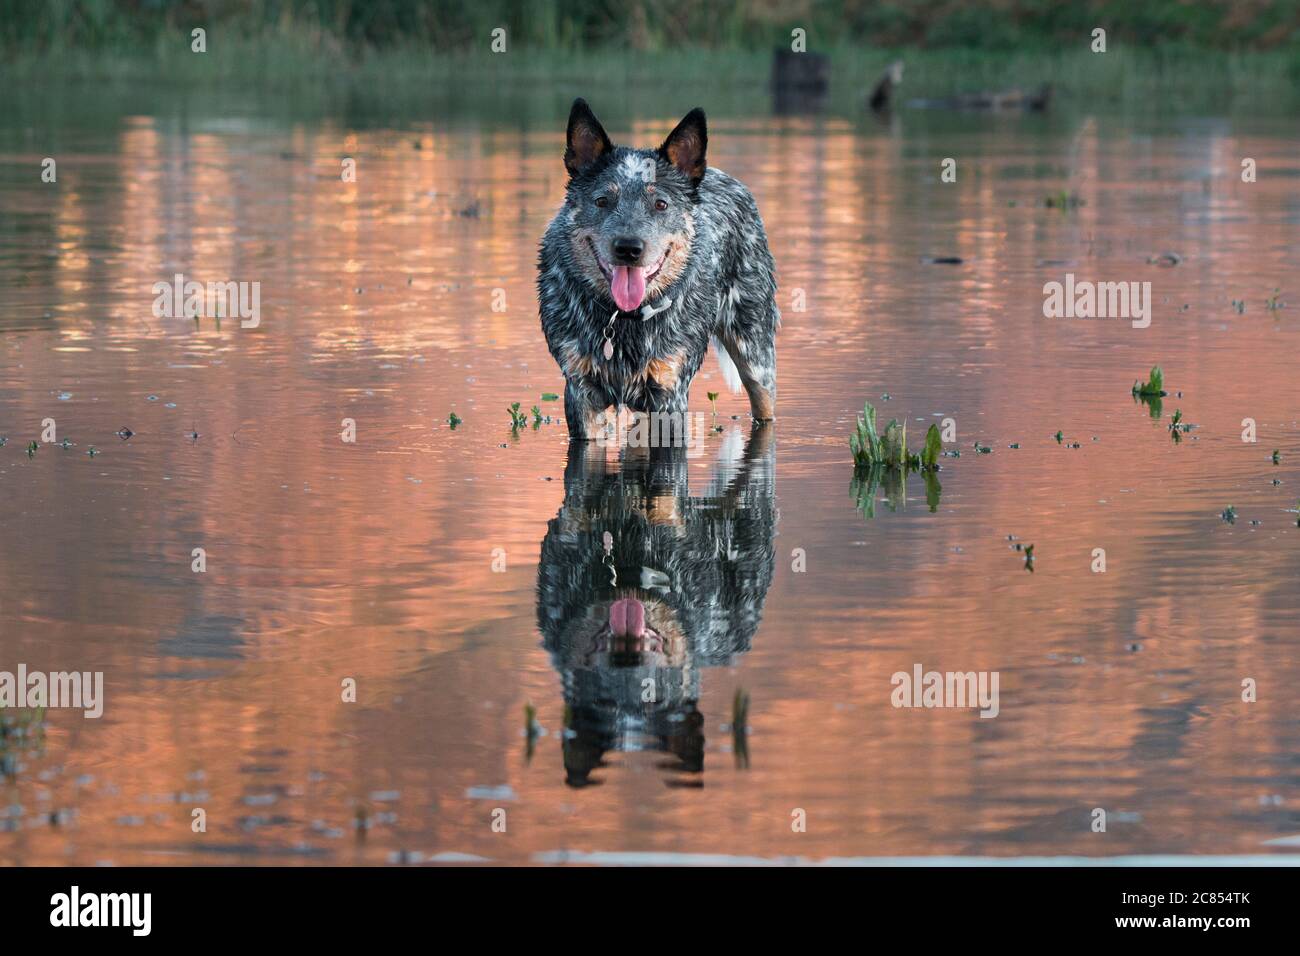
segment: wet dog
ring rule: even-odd
[[[572,439],[594,438],[610,405],[648,413],[682,414],[686,411],[688,392],[712,337],[725,378],[733,391],[745,387],[755,420],[773,419],[776,393],[775,336],[780,320],[773,262],[756,204],[746,186],[706,162],[707,131],[704,113],[698,108],[688,113],[657,150],[615,147],[585,101],[577,99],[569,117],[564,161],[569,174],[564,204],[541,240],[538,278],[541,323],[549,348],[564,373],[566,417]]]
[[[591,443],[571,443],[563,504],[541,544],[537,588],[537,618],[544,645],[562,679],[566,714],[562,744],[567,784],[578,788],[600,781],[591,777],[609,752],[654,751],[672,754],[670,784],[698,784],[704,765],[704,717],[699,708],[702,668],[727,665],[750,648],[774,573],[776,523],[774,446],[771,425],[755,423],[743,450],[738,432],[726,438],[709,487],[700,494],[689,493],[690,460],[682,448],[626,449],[622,463],[607,462],[604,450]]]

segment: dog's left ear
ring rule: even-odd
[[[703,110],[697,107],[691,110],[668,136],[658,152],[666,161],[675,166],[697,184],[703,176],[707,168],[706,152],[707,144],[707,134],[706,119]]]

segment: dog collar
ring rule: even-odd
[[[611,315],[603,330],[604,343],[603,348],[603,355],[606,361],[612,360],[615,350],[613,342],[613,330],[614,324],[620,314],[620,310],[616,309]],[[668,309],[673,305],[672,297],[664,297],[661,305],[657,308],[648,303],[640,309],[641,321],[645,322],[655,315]]]

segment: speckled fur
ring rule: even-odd
[[[714,336],[734,360],[757,420],[772,419],[775,411],[775,334],[779,323],[774,266],[756,203],[746,187],[722,171],[705,166],[707,135],[703,112],[692,110],[658,150],[614,147],[583,100],[577,100],[570,115],[566,160],[571,174],[564,203],[541,240],[538,282],[541,322],[550,350],[566,377],[566,416],[572,438],[592,438],[599,414],[612,405],[647,412],[680,412],[686,409],[689,389]],[[608,251],[614,238],[632,235],[644,242],[647,267],[664,259],[659,273],[648,282],[642,307],[631,313],[618,311],[595,251],[610,262]],[[612,360],[604,357],[605,330],[614,312]]]

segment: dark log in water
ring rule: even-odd
[[[1050,84],[1045,84],[1036,92],[1027,92],[1016,88],[995,92],[981,92],[938,99],[919,100],[911,101],[909,105],[921,108],[967,110],[1011,110],[1044,111],[1048,106],[1051,98],[1052,88]]]

